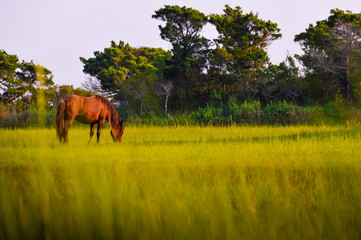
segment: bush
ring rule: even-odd
[[[361,114],[360,110],[352,106],[344,104],[345,103],[339,102],[329,102],[323,106],[324,120],[330,123],[337,123],[344,122],[359,123],[361,120]]]
[[[6,117],[0,120],[0,127],[10,128],[14,128],[21,127],[19,128],[30,127],[34,127],[38,125],[38,118],[37,111],[32,109],[29,109],[18,113],[15,109],[10,109]]]
[[[235,124],[266,124],[264,125],[277,124],[287,125],[294,124],[319,124],[323,123],[330,124],[357,124],[361,122],[361,113],[360,109],[337,102],[330,102],[322,106],[312,106],[304,107],[292,104],[285,101],[279,102],[273,102],[262,108],[259,101],[245,101],[242,103],[232,103],[224,104],[219,108],[212,106],[208,106],[204,108],[200,108],[196,111],[189,113],[166,114],[152,111],[141,116],[128,111],[126,118],[120,115],[121,119],[125,119],[126,125],[167,126],[208,125],[221,125],[225,126]],[[33,108],[18,112],[15,106],[0,104],[0,127],[5,128],[17,128],[40,127],[38,120],[38,111]],[[46,127],[51,128],[55,127],[56,111],[55,107],[46,112]],[[73,125],[83,127],[87,126],[74,120]]]
[[[34,108],[30,108],[26,110],[18,112],[17,113],[16,108],[12,107],[10,107],[5,110],[1,109],[0,110],[3,113],[7,113],[2,115],[2,118],[0,118],[0,127],[5,128],[20,128],[39,127],[38,115],[38,111]],[[55,126],[56,111],[55,107],[47,112],[46,113],[46,127],[50,128]]]
[[[263,110],[262,115],[264,123],[269,124],[280,124],[284,125],[293,124],[298,124],[307,123],[310,119],[310,113],[308,108],[304,108],[293,104],[294,103],[288,103],[285,101],[280,101],[282,102],[278,102],[274,103],[272,102],[266,106]]]
[[[51,110],[46,113],[46,126],[49,128],[55,127],[55,123],[56,119],[57,110],[56,108],[52,108]]]
[[[256,124],[261,122],[261,118],[262,114],[260,102],[259,101],[255,101],[249,102],[245,101],[244,103],[239,106],[235,103],[232,103],[229,107],[230,116],[235,123],[242,124]]]
[[[23,111],[19,113],[18,114],[18,126],[21,127],[34,127],[38,126],[38,113],[36,110],[32,109],[28,109],[28,110]]]
[[[4,103],[0,102],[0,121],[5,118],[8,114],[9,113],[9,109],[8,108]]]
[[[192,112],[191,114],[191,118],[193,122],[198,123],[202,125],[204,124],[209,125],[223,125],[225,121],[225,119],[222,114],[223,110],[222,108],[216,108],[212,106],[208,106],[204,108],[198,108],[198,111]]]
[[[6,128],[13,128],[17,127],[18,123],[18,115],[15,110],[16,109],[8,109],[8,111],[6,115],[3,119],[0,120],[0,126]]]

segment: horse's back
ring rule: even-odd
[[[96,96],[86,97],[84,97],[76,95],[70,95],[64,99],[66,103],[66,111],[70,118],[76,118],[77,121],[84,123],[91,123],[95,121],[97,121],[103,110],[102,105],[97,99]]]
[[[66,104],[66,108],[70,111],[75,112],[83,108],[84,108],[86,100],[85,97],[80,96],[76,95],[71,95],[64,98],[64,100]]]

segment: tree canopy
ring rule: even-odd
[[[275,40],[281,38],[280,30],[277,24],[270,21],[266,21],[259,18],[257,14],[251,13],[244,13],[240,7],[232,8],[226,4],[223,15],[213,14],[210,15],[210,23],[214,24],[220,36],[215,41],[217,45],[215,52],[216,55],[220,55],[220,58],[225,60],[224,64],[228,72],[233,72],[240,73],[244,70],[251,69],[257,69],[261,67],[269,61],[269,58],[265,48]]]
[[[326,20],[319,21],[314,25],[310,25],[306,31],[296,35],[295,40],[302,46],[304,54],[295,58],[303,65],[303,72],[291,56],[277,66],[271,63],[266,48],[273,42],[282,37],[281,31],[276,23],[259,18],[258,14],[252,12],[246,13],[238,6],[233,8],[226,4],[222,14],[214,14],[206,15],[195,9],[173,5],[166,5],[157,11],[151,17],[164,22],[159,25],[160,37],[172,45],[171,52],[150,48],[134,48],[121,41],[119,44],[111,43],[111,47],[105,48],[103,52],[94,52],[95,58],[81,59],[84,65],[84,72],[98,81],[98,87],[103,91],[115,94],[118,100],[130,104],[125,98],[136,99],[141,110],[150,103],[163,105],[165,110],[171,109],[176,110],[194,109],[199,106],[204,106],[218,98],[221,102],[232,100],[241,101],[248,99],[259,99],[263,105],[274,101],[287,101],[299,104],[306,102],[322,103],[344,99],[348,102],[361,98],[360,72],[361,46],[361,14],[334,9]],[[207,39],[201,35],[203,27],[207,24],[213,25],[219,34],[216,39]]]
[[[168,63],[166,74],[166,77],[175,84],[177,95],[176,100],[181,105],[189,105],[189,102],[196,101],[195,97],[199,92],[199,87],[204,80],[203,73],[206,68],[209,53],[210,41],[200,35],[201,31],[207,22],[209,17],[195,9],[184,7],[166,5],[165,7],[155,11],[155,13],[152,17],[165,22],[165,26],[159,25],[160,35],[163,40],[169,41],[172,45],[172,51],[173,55]]]
[[[7,102],[11,102],[16,100],[23,96],[28,92],[41,85],[37,80],[40,77],[45,82],[41,83],[45,86],[50,86],[54,84],[52,72],[49,70],[33,63],[33,61],[29,62],[25,62],[24,60],[20,62],[19,58],[15,55],[8,54],[5,50],[0,50],[0,89],[1,93],[0,98],[3,101]],[[42,71],[37,71],[38,68],[42,68]]]
[[[155,86],[157,82],[164,82],[164,73],[166,66],[165,62],[170,59],[171,53],[160,48],[153,48],[145,47],[135,48],[121,41],[117,45],[113,40],[110,47],[105,48],[103,52],[98,51],[94,52],[95,57],[87,59],[80,57],[80,59],[84,65],[84,72],[90,76],[88,83],[93,90],[97,90],[108,95],[112,95],[121,103],[126,106],[131,106],[135,109],[139,109],[139,113],[143,112],[145,106],[153,106],[157,104],[150,104],[150,102],[155,102],[156,94]]]
[[[99,85],[94,84],[94,87],[98,90],[108,92],[116,91],[117,87],[122,84],[126,80],[137,74],[144,72],[157,74],[160,78],[162,74],[162,67],[164,62],[171,54],[160,48],[147,48],[149,47],[134,48],[120,40],[118,45],[113,40],[110,47],[105,48],[103,52],[97,51],[93,52],[95,57],[87,59],[80,57],[80,59],[84,66],[84,72],[90,76],[95,77]]]
[[[300,43],[304,51],[304,55],[298,57],[306,68],[308,74],[306,79],[318,92],[313,91],[312,97],[317,99],[317,95],[321,97],[320,101],[329,100],[334,100],[342,98],[349,102],[356,98],[355,89],[359,83],[354,81],[353,75],[354,75],[353,69],[361,67],[359,59],[361,48],[361,14],[354,13],[337,9],[333,9],[330,16],[325,20],[317,21],[316,25],[310,24],[306,31],[295,36],[295,41]]]
[[[292,110],[294,115],[301,112],[297,105],[310,106],[316,105],[330,106],[334,103],[346,103],[347,107],[361,104],[361,13],[332,9],[328,18],[309,25],[307,29],[295,36],[294,41],[300,44],[304,54],[286,57],[284,61],[278,64],[273,64],[268,56],[267,47],[282,37],[281,31],[277,24],[269,20],[261,19],[257,13],[245,12],[238,6],[233,8],[226,4],[222,14],[205,14],[195,9],[173,5],[166,5],[154,12],[151,17],[159,21],[160,37],[171,44],[171,50],[167,51],[161,48],[143,47],[134,47],[122,41],[111,41],[109,46],[100,51],[95,51],[93,57],[88,58],[80,57],[84,73],[89,77],[83,86],[86,90],[65,85],[53,86],[53,76],[51,71],[32,62],[20,61],[16,55],[7,54],[4,50],[0,51],[0,106],[9,106],[16,102],[16,112],[36,104],[38,97],[45,96],[46,108],[50,109],[55,106],[58,99],[74,93],[86,96],[98,92],[112,99],[122,117],[134,114],[138,115],[158,113],[166,115],[176,113],[193,113],[201,119],[213,120],[212,116],[216,115],[242,122],[242,116],[248,111],[254,115],[245,121],[251,123],[251,119],[260,119],[259,111],[261,107],[268,114],[278,108]],[[219,35],[214,39],[208,39],[201,34],[207,24],[214,27]]]

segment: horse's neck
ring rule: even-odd
[[[109,120],[109,124],[113,132],[114,131],[119,131],[120,129],[119,123],[113,119],[111,113],[109,113],[110,115],[108,119]]]
[[[120,128],[119,126],[114,126],[117,124],[110,124],[110,126],[113,132],[117,132],[121,129]]]

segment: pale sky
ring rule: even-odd
[[[293,41],[295,35],[304,31],[308,26],[328,17],[331,9],[350,10],[355,13],[361,13],[361,0],[304,0],[300,1],[290,0],[192,0],[176,0],[170,1],[150,0],[15,0],[0,0],[0,49],[4,49],[9,54],[17,54],[20,60],[33,61],[53,71],[55,83],[73,85],[79,88],[85,81],[85,75],[79,57],[93,57],[93,51],[101,51],[110,46],[110,40],[118,43],[120,39],[134,47],[161,47],[167,50],[171,49],[171,45],[160,38],[158,25],[163,23],[150,17],[155,11],[166,5],[175,5],[191,7],[206,14],[215,13],[222,14],[226,3],[232,7],[239,6],[247,13],[251,12],[258,13],[260,18],[277,23],[283,36],[268,47],[268,52],[272,63],[276,64],[284,60],[286,56],[302,52],[298,44]],[[209,38],[215,38],[218,34],[213,26],[207,26],[203,31],[205,36]]]

